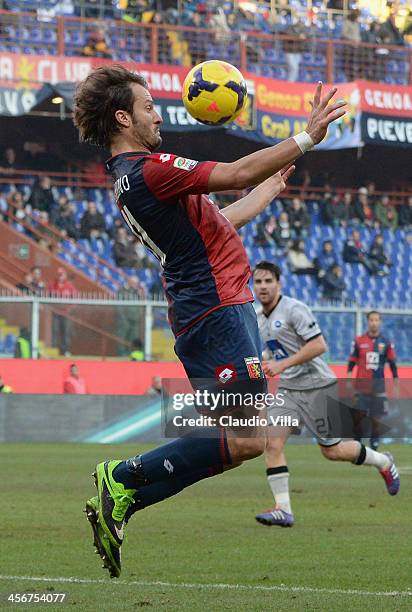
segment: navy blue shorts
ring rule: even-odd
[[[234,388],[245,387],[249,382],[255,393],[266,393],[266,381],[261,364],[261,356],[262,350],[256,315],[252,303],[221,307],[214,311],[176,338],[175,351],[182,363],[193,387],[197,389],[230,389],[232,393]]]
[[[370,417],[375,417],[384,415],[386,411],[387,403],[387,397],[383,395],[374,395],[360,394],[357,396],[356,409],[364,413]]]

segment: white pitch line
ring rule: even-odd
[[[0,575],[0,581],[7,581],[51,582],[81,584],[99,584],[129,586],[154,587],[170,588],[218,590],[264,591],[297,592],[323,594],[355,595],[362,596],[395,597],[412,597],[412,590],[402,591],[370,591],[322,588],[299,586],[290,586],[282,584],[273,586],[234,584],[216,583],[175,583],[159,581],[135,581],[92,579],[87,579],[72,577],[54,577],[16,576]]]

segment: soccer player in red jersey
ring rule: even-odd
[[[357,404],[356,424],[359,434],[358,439],[361,439],[361,424],[364,417],[369,415],[371,422],[371,432],[370,445],[375,451],[379,447],[380,437],[380,418],[385,412],[385,405],[387,401],[385,392],[384,373],[385,363],[389,364],[393,377],[397,383],[398,375],[395,350],[393,343],[381,332],[382,321],[378,311],[370,311],[367,316],[367,331],[354,339],[348,362],[348,377],[351,378],[353,370],[357,366],[356,378]]]
[[[200,162],[168,153],[155,153],[162,141],[160,134],[162,119],[155,110],[154,102],[144,79],[120,66],[112,65],[95,69],[78,87],[75,98],[74,119],[82,141],[110,149],[112,156],[107,165],[114,182],[115,197],[122,216],[133,232],[159,260],[163,268],[163,279],[169,306],[169,320],[176,339],[175,350],[190,380],[206,379],[217,385],[225,383],[257,383],[255,390],[266,391],[265,380],[260,360],[261,347],[252,294],[248,286],[250,268],[246,253],[236,230],[240,216],[244,223],[255,214],[255,200],[274,199],[281,179],[274,176],[323,139],[331,122],[344,115],[344,101],[332,102],[336,87],[322,98],[322,84],[318,82],[306,131],[271,147],[260,150],[231,163]],[[264,436],[241,437],[229,429],[211,432],[203,429],[188,437],[182,437],[156,449],[124,461],[115,460],[97,464],[95,474],[98,495],[87,502],[86,510],[94,532],[96,546],[112,575],[120,575],[120,551],[126,522],[132,513],[173,495],[194,483],[261,454],[264,447]],[[258,185],[254,193],[221,213],[204,194],[232,189],[241,189]]]

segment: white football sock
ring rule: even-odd
[[[365,447],[366,453],[364,464],[367,465],[372,465],[380,469],[384,468],[390,465],[390,461],[386,455],[377,451],[375,451],[369,447]]]
[[[291,508],[289,490],[289,472],[283,472],[278,474],[272,474],[267,476],[268,482],[275,500],[276,506],[286,512],[290,513],[292,512]]]

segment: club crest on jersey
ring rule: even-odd
[[[258,357],[249,357],[244,359],[245,363],[250,379],[259,379],[264,378],[262,367],[260,361]]]
[[[176,157],[174,161],[173,166],[180,169],[190,171],[194,169],[197,166],[198,162],[194,160],[180,157]]]
[[[232,382],[237,379],[237,372],[235,366],[232,364],[225,364],[215,368],[215,374],[217,379],[220,383],[224,384],[230,381]]]
[[[379,353],[383,354],[385,350],[386,345],[384,344],[386,343],[378,343],[378,349]]]
[[[274,322],[272,326],[274,327],[272,328],[278,328],[282,327],[282,322],[281,320],[278,320],[274,321]]]

